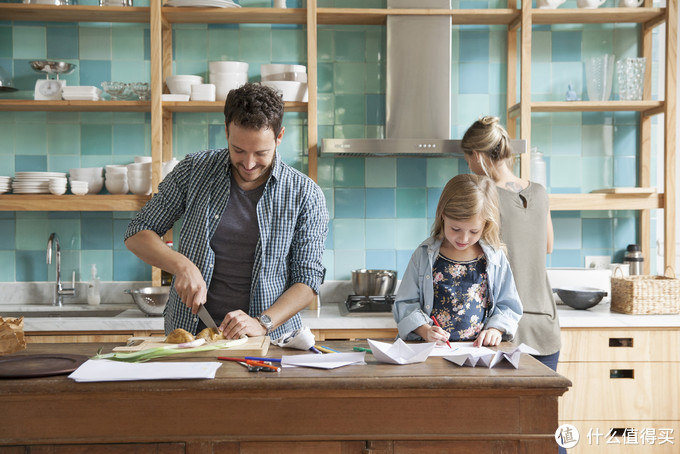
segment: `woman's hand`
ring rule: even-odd
[[[428,324],[424,324],[417,328],[414,332],[418,335],[424,340],[428,342],[435,342],[439,344],[444,343],[449,340],[449,333],[440,327]]]
[[[482,330],[478,336],[473,343],[473,346],[477,347],[482,346],[495,346],[499,345],[502,339],[502,332],[497,329],[493,328],[487,328],[489,329]]]

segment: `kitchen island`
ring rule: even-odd
[[[214,380],[183,380],[77,383],[65,376],[4,380],[0,381],[0,409],[4,418],[0,430],[0,454],[22,452],[27,446],[53,453],[84,452],[95,445],[108,453],[201,453],[292,452],[382,453],[405,452],[547,453],[556,451],[554,433],[558,425],[558,399],[571,385],[569,380],[550,370],[528,355],[522,355],[519,370],[505,363],[491,369],[480,367],[459,367],[439,357],[432,357],[423,363],[399,366],[378,363],[367,353],[365,365],[353,365],[330,370],[303,368],[285,368],[279,373],[250,373],[238,363],[223,363]],[[92,355],[101,347],[108,352],[116,344],[30,344],[27,349],[14,355],[57,353]],[[337,351],[351,351],[353,346],[366,343],[328,342]],[[271,346],[268,356],[275,357],[298,352]]]

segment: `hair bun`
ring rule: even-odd
[[[479,120],[483,125],[487,126],[495,124],[499,122],[501,120],[497,117],[491,116],[484,116]]]

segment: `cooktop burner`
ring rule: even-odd
[[[348,312],[353,313],[361,312],[364,313],[370,313],[391,312],[395,297],[394,295],[378,296],[371,296],[349,295],[345,301],[345,305]]]

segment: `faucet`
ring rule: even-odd
[[[62,296],[75,296],[75,275],[73,276],[72,288],[63,288],[60,275],[61,271],[61,253],[59,239],[58,235],[56,233],[52,233],[49,237],[47,245],[47,265],[51,264],[52,248],[52,243],[55,243],[56,253],[55,251],[56,259],[56,289],[53,301],[53,306],[62,306]]]

